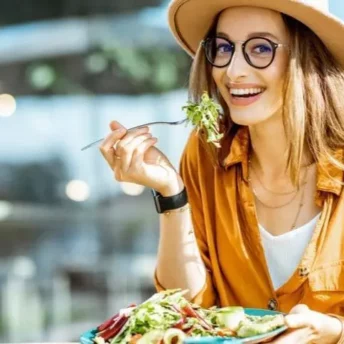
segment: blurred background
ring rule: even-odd
[[[0,342],[48,342],[77,341],[81,333],[99,324],[123,307],[141,302],[155,292],[153,280],[159,231],[158,219],[149,190],[136,185],[116,182],[96,146],[81,152],[81,147],[108,134],[110,121],[115,119],[128,127],[155,120],[174,121],[184,117],[181,107],[187,99],[187,83],[191,60],[176,44],[167,26],[166,13],[168,1],[157,0],[1,0],[0,31]],[[191,128],[183,126],[176,127],[156,126],[151,130],[159,139],[157,147],[164,151],[176,167]],[[344,4],[339,0],[331,0],[332,12],[344,18]]]

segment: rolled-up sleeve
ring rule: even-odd
[[[208,247],[202,202],[201,186],[202,180],[200,171],[202,162],[202,159],[206,159],[206,153],[202,147],[199,139],[194,130],[190,135],[190,136],[182,155],[180,163],[180,173],[186,188],[191,211],[193,228],[199,251],[206,270],[206,280],[204,285],[199,292],[195,295],[191,301],[204,307],[210,307],[216,304],[217,299],[216,295],[216,291],[214,287],[212,273],[212,266]],[[158,291],[166,290],[159,282],[155,272],[155,285]]]

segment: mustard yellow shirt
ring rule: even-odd
[[[241,127],[235,135],[224,158],[224,169],[213,167],[201,142],[194,131],[190,136],[181,159],[180,172],[186,187],[188,194],[196,240],[207,271],[206,284],[193,301],[205,307],[216,305],[223,307],[232,305],[277,310],[288,313],[293,306],[301,303],[306,304],[315,311],[344,315],[344,198],[343,187],[335,181],[343,181],[343,172],[326,161],[319,162],[317,168],[317,192],[314,201],[323,208],[312,237],[296,270],[289,280],[276,291],[273,287],[268,270],[257,221],[254,196],[248,184],[248,167],[249,133],[246,127]],[[335,156],[343,161],[343,150],[338,150]],[[164,288],[155,280],[157,290]]]

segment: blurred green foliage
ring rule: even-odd
[[[50,94],[132,94],[159,93],[187,87],[189,70],[192,61],[184,52],[177,48],[124,47],[114,44],[109,44],[93,50],[83,56],[66,57],[32,62],[26,66],[26,73],[27,93]]]

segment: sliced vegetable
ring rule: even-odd
[[[115,336],[122,328],[128,320],[128,318],[124,316],[118,318],[115,324],[111,326],[111,327],[100,333],[100,336],[106,340],[107,340]]]
[[[182,309],[188,316],[197,318],[200,322],[200,323],[205,329],[209,330],[213,329],[212,328],[211,324],[210,324],[195,310],[189,305],[184,306]]]
[[[103,323],[97,327],[98,331],[100,332],[104,330],[113,324],[119,316],[119,313],[116,314],[116,315],[107,320]]]
[[[183,329],[183,327],[186,321],[186,320],[184,317],[182,318],[176,322],[173,326],[173,328],[182,329]]]
[[[186,334],[182,331],[178,329],[168,329],[165,333],[163,339],[164,344],[183,344],[183,340],[186,338]]]
[[[133,336],[130,340],[129,344],[137,344],[142,337],[142,336],[141,334],[137,334]]]
[[[105,344],[105,342],[104,338],[100,337],[101,336],[97,336],[92,340],[97,344]]]
[[[216,317],[219,325],[232,331],[237,331],[240,326],[241,322],[245,320],[246,316],[244,310],[244,308],[240,307],[225,307],[227,308],[222,308],[216,311]]]
[[[138,344],[158,344],[164,337],[164,331],[160,330],[154,330],[145,334],[137,343]]]

